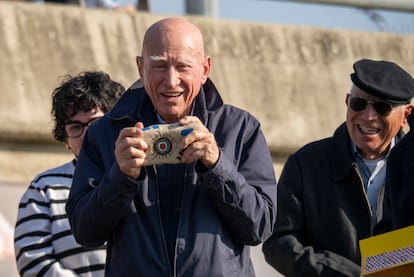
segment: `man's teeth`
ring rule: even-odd
[[[177,97],[181,95],[181,93],[163,93],[163,96],[170,97]]]
[[[364,133],[367,134],[375,134],[380,130],[377,128],[375,128],[363,126],[359,125],[360,130]]]

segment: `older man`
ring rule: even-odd
[[[353,65],[355,72],[351,74],[352,86],[344,100],[347,106],[346,121],[335,132],[333,136],[308,144],[289,157],[284,167],[278,186],[278,215],[273,236],[263,244],[263,249],[267,262],[286,276],[360,276],[360,259],[359,240],[371,236],[375,225],[381,218],[382,197],[385,178],[387,158],[391,148],[397,143],[412,108],[410,101],[414,94],[414,83],[412,77],[404,70],[393,62],[362,59]]]
[[[271,235],[276,215],[276,181],[270,154],[258,121],[248,113],[237,108],[224,104],[216,88],[208,77],[210,70],[210,57],[204,54],[203,39],[200,30],[188,21],[176,18],[168,18],[155,23],[145,33],[141,56],[136,58],[143,87],[130,89],[111,112],[87,131],[67,206],[68,215],[75,236],[80,243],[86,246],[98,245],[108,240],[108,255],[106,276],[209,276],[255,276],[249,253],[249,245],[257,245]],[[169,135],[160,135],[159,149],[154,150],[154,145],[144,139],[146,130],[154,130],[168,123],[185,127],[191,123],[192,127],[186,130],[182,139],[168,141]],[[169,147],[178,148],[181,156],[175,163],[147,165],[148,156],[157,153],[159,159],[169,159]]]

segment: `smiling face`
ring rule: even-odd
[[[346,99],[347,108],[346,123],[347,129],[352,140],[356,145],[361,155],[367,159],[376,159],[384,156],[387,154],[392,138],[397,134],[400,129],[404,127],[407,122],[407,116],[410,114],[412,106],[410,104],[395,106],[388,115],[382,116],[377,113],[371,103],[366,108],[358,112],[352,110],[349,105],[349,101],[350,97],[360,97],[373,101],[382,100],[360,89],[354,85],[350,92],[351,96],[348,93]]]
[[[200,31],[192,24],[182,19],[173,19],[171,18],[160,21],[149,28],[144,37],[143,50],[142,56],[137,58],[138,69],[146,91],[159,115],[168,123],[176,122],[182,117],[190,114],[191,106],[194,99],[198,94],[202,85],[206,82],[210,69],[210,57],[204,56],[203,41]]]

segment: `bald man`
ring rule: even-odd
[[[186,20],[177,18],[167,18],[154,23],[145,33],[142,49],[142,55],[136,58],[140,80],[125,93],[113,110],[89,128],[85,136],[66,210],[76,239],[84,246],[94,246],[108,242],[107,276],[209,276],[255,276],[249,252],[249,245],[258,245],[271,235],[276,215],[276,179],[268,147],[258,121],[246,111],[224,104],[215,86],[209,78],[211,58],[205,55],[202,34],[196,26]],[[168,129],[185,128],[180,138],[168,133],[156,133],[170,123]],[[154,155],[158,163],[148,164],[148,157]],[[172,152],[177,150],[181,154],[175,159],[171,159]],[[153,140],[146,140],[147,132],[151,132]]]

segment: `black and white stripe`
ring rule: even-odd
[[[15,230],[14,239],[17,266],[21,276],[74,276],[91,277],[104,276],[106,252],[105,246],[92,249],[85,249],[76,242],[71,232],[65,209],[66,202],[68,197],[75,167],[75,160],[39,174],[35,177],[20,200]]]

